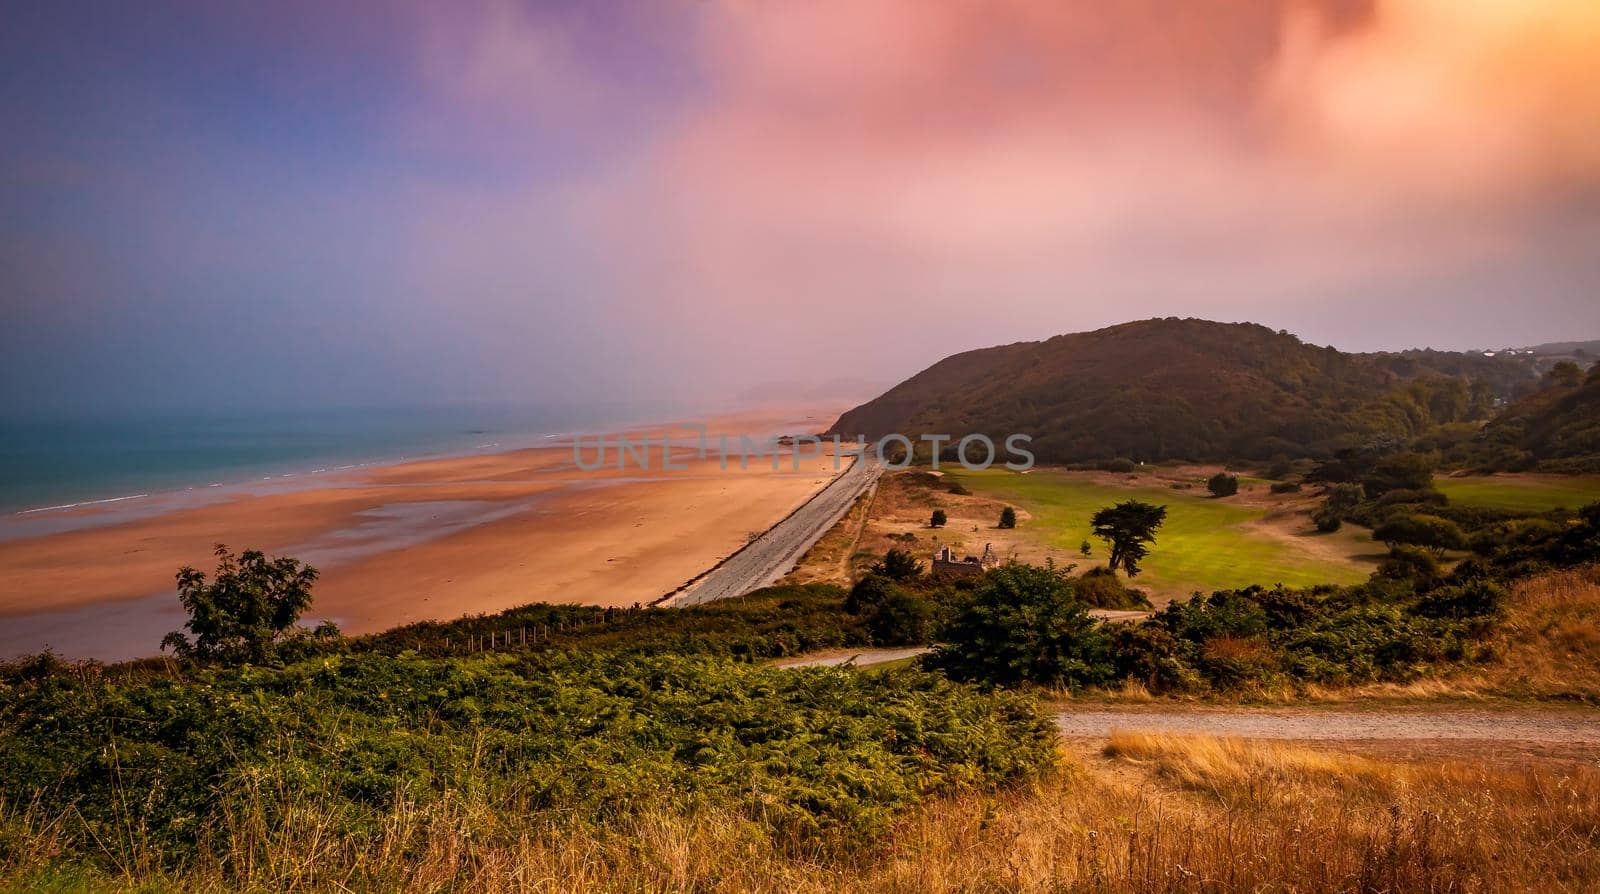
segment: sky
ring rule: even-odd
[[[1161,315],[1254,321],[1349,350],[1500,347],[1600,336],[1600,8],[1590,0],[696,0],[188,3],[0,3],[0,410],[90,413],[161,408],[779,396],[841,382],[889,385],[954,352]]]

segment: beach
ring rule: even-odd
[[[622,606],[651,602],[692,579],[801,506],[838,473],[828,445],[795,465],[787,452],[775,471],[770,459],[754,459],[742,470],[736,455],[724,466],[715,449],[717,433],[758,435],[819,430],[831,422],[830,409],[786,409],[734,415],[709,422],[713,450],[702,459],[680,426],[659,426],[647,470],[632,457],[619,469],[614,448],[604,469],[576,468],[571,444],[354,469],[303,481],[209,493],[202,490],[160,495],[139,503],[84,506],[26,520],[46,532],[0,542],[0,653],[7,657],[49,648],[64,656],[116,660],[157,653],[161,634],[182,624],[173,577],[184,564],[210,571],[214,544],[300,558],[321,571],[308,619],[330,619],[351,635],[427,619],[446,619],[542,601]],[[661,434],[674,433],[673,468],[661,468]],[[592,436],[581,456],[589,463],[597,457]]]

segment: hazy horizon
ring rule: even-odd
[[[905,0],[770,4],[476,0],[456,5],[287,2],[259,8],[168,1],[121,7],[74,3],[9,8],[0,39],[0,269],[0,411],[15,413],[660,400],[730,402],[766,383],[896,383],[952,353],[1165,315],[1254,322],[1346,351],[1503,348],[1600,336],[1600,11],[1575,1],[1294,0],[1069,6],[1038,0],[928,4]]]

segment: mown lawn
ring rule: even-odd
[[[1320,558],[1296,549],[1282,540],[1244,526],[1265,516],[1267,510],[1207,497],[1202,487],[1189,491],[1150,487],[1127,487],[1097,482],[1073,473],[1039,469],[1025,475],[997,469],[980,471],[953,469],[946,474],[974,491],[1023,508],[1033,517],[1018,529],[1054,548],[1076,554],[1080,543],[1088,539],[1093,546],[1092,562],[1104,562],[1106,545],[1091,535],[1090,517],[1099,509],[1123,500],[1138,499],[1168,507],[1168,518],[1135,584],[1168,594],[1234,588],[1252,584],[1302,586],[1324,583],[1350,584],[1365,580],[1373,566],[1339,558]],[[1335,535],[1346,553],[1350,546],[1343,541],[1364,540],[1365,531],[1351,527]]]
[[[1574,510],[1600,499],[1600,476],[1504,475],[1452,478],[1440,477],[1435,480],[1436,487],[1454,503],[1526,512],[1541,512],[1563,507]]]

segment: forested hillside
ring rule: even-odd
[[[1463,455],[1479,466],[1502,470],[1520,470],[1537,467],[1545,471],[1568,472],[1600,472],[1600,363],[1585,372],[1571,362],[1556,365],[1544,378],[1544,388],[1507,408],[1468,446]]]
[[[987,434],[997,440],[1013,432],[1033,435],[1032,450],[1041,461],[1082,462],[1124,457],[1140,461],[1262,459],[1279,454],[1316,457],[1377,440],[1405,442],[1446,425],[1483,422],[1503,403],[1521,398],[1539,386],[1529,358],[1417,350],[1384,354],[1353,354],[1305,343],[1289,334],[1257,325],[1170,318],[1133,322],[1096,331],[967,352],[949,357],[841,417],[831,430],[843,434]]]

